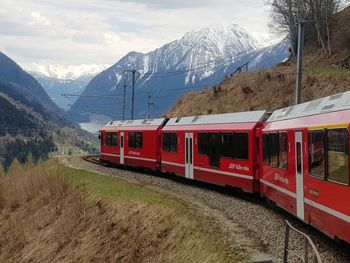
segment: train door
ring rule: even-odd
[[[193,133],[185,133],[185,177],[189,179],[193,179]]]
[[[213,167],[219,167],[220,165],[220,154],[221,138],[220,133],[209,133],[209,165]]]
[[[303,157],[304,159],[303,152],[303,135],[302,131],[297,131],[299,132],[295,132],[295,161],[296,183],[296,197],[297,211],[297,215],[300,219],[304,220],[304,184],[303,163]]]
[[[120,164],[124,164],[124,132],[120,132]]]

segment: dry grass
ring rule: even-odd
[[[201,216],[181,202],[162,194],[109,177],[60,166],[57,162],[49,161],[36,166],[32,164],[22,166],[16,161],[10,168],[7,176],[0,178],[0,262],[240,262],[247,256],[245,251],[233,251],[228,248],[214,226],[204,222]]]

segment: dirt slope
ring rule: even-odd
[[[233,77],[228,77],[217,87],[205,89],[199,92],[191,92],[184,97],[179,99],[174,107],[166,116],[169,117],[199,115],[256,110],[262,110],[264,109],[272,111],[276,109],[288,106],[293,105],[295,98],[295,73],[292,71],[293,65],[291,66],[280,66],[272,70],[255,73],[242,73]],[[303,79],[302,98],[303,102],[317,98],[348,90],[350,89],[350,70],[340,70],[314,67],[315,68],[305,72]],[[312,70],[316,71],[314,74]]]
[[[206,88],[198,92],[192,92],[179,99],[176,104],[166,115],[168,117],[185,116],[220,113],[256,110],[260,110],[265,109],[271,111],[278,108],[289,106],[294,104],[295,91],[296,67],[295,58],[290,61],[285,62],[271,70],[252,73],[242,73],[226,78],[223,82],[216,87]],[[316,50],[311,47],[305,48],[304,69],[302,95],[302,102],[345,91],[350,89],[350,24],[346,22],[350,20],[350,6],[338,14],[333,27],[332,42],[332,50],[333,54],[330,56],[319,50]]]
[[[246,262],[251,256],[244,246],[232,247],[225,240],[224,235],[216,224],[215,220],[209,220],[196,209],[177,199],[143,187],[110,177],[61,166],[51,161],[37,166],[27,165],[23,168],[17,163],[11,166],[8,177],[0,177],[0,262],[192,262]]]

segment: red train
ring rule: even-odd
[[[129,166],[141,167],[220,185],[238,188],[248,192],[257,193],[333,238],[337,238],[350,243],[350,204],[347,198],[350,197],[349,178],[349,135],[350,113],[350,91],[305,103],[274,111],[271,116],[265,111],[259,111],[200,116],[147,120],[121,121],[110,122],[100,131],[101,145],[101,160]]]

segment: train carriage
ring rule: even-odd
[[[261,195],[269,199],[307,223],[312,225],[333,238],[338,238],[350,242],[350,215],[349,160],[349,134],[350,112],[350,91],[275,111],[266,122],[263,129],[261,171],[260,187]]]
[[[177,118],[171,118],[162,129],[162,147],[161,151],[162,159],[162,164],[161,168],[162,172],[174,174],[197,180],[204,181],[215,184],[236,187],[249,192],[257,192],[259,185],[259,170],[256,165],[256,160],[258,153],[258,145],[256,138],[266,115],[266,111],[254,111],[252,112],[232,113],[202,116],[197,116]]]
[[[138,167],[148,168],[155,171],[160,169],[160,163],[161,159],[160,154],[160,131],[167,119],[162,118],[158,119],[137,120],[119,121],[114,121],[110,122],[100,130],[101,150],[100,160],[116,164]]]

